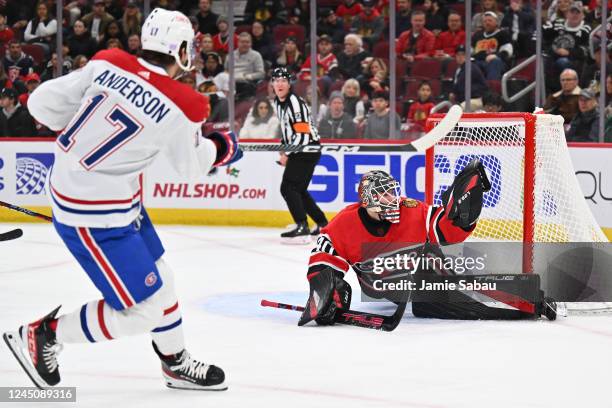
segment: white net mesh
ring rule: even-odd
[[[486,114],[466,114],[449,134],[434,147],[433,189],[434,205],[441,205],[441,193],[452,184],[454,177],[474,158],[479,158],[485,167],[493,188],[484,195],[483,209],[476,229],[469,240],[475,241],[513,242],[530,241],[525,235],[526,227],[523,217],[526,199],[533,204],[533,242],[608,242],[589,209],[576,177],[564,134],[562,117],[553,115],[503,114],[497,116]],[[596,302],[566,303],[568,312],[586,312],[612,311],[612,303]],[[535,145],[526,144],[527,120],[535,120]],[[533,176],[529,181],[533,186],[533,194],[525,198],[525,188],[524,173],[530,166]],[[530,163],[526,161],[526,149],[533,149],[535,159]],[[537,265],[537,254],[533,254],[532,265]]]
[[[495,119],[487,115],[470,114],[463,118],[450,134],[435,146],[434,167],[434,205],[441,205],[441,193],[452,183],[455,176],[474,158],[479,158],[487,170],[493,189],[484,195],[483,210],[476,229],[472,235],[472,239],[487,241],[523,241],[525,228],[523,220],[524,208],[524,173],[527,166],[532,166],[535,177],[533,195],[527,198],[534,203],[534,242],[603,242],[607,240],[590,211],[581,191],[573,169],[563,130],[563,118],[550,115],[534,115],[536,120],[535,149],[535,163],[525,163],[526,135],[525,115],[512,116],[508,115]]]

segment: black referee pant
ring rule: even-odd
[[[307,215],[311,217],[318,225],[323,225],[327,224],[327,219],[310,194],[307,190],[309,184],[312,178],[316,165],[321,157],[321,153],[295,153],[289,155],[283,175],[280,191],[287,204],[289,210],[295,222],[299,223],[307,221]]]

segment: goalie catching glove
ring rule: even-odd
[[[310,295],[297,326],[302,326],[314,319],[318,325],[333,325],[335,314],[340,311],[349,309],[351,300],[351,287],[343,278],[343,273],[328,267],[324,267],[323,269],[309,273],[308,277],[310,288]]]
[[[238,144],[238,137],[232,132],[213,132],[205,136],[205,137],[211,140],[215,145],[217,149],[217,155],[214,164],[215,167],[228,165],[239,160],[244,155]]]
[[[442,195],[442,201],[448,218],[452,224],[465,230],[470,230],[476,222],[481,212],[483,201],[483,192],[491,190],[491,185],[486,173],[483,165],[479,160],[474,159],[456,176],[453,183]]]

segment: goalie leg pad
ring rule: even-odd
[[[343,278],[343,273],[328,267],[324,267],[319,270],[311,270],[308,275],[310,287],[310,294],[305,309],[300,318],[298,325],[301,326],[315,319],[318,325],[334,325],[334,315],[339,311],[348,310],[350,306],[352,290],[350,286]]]

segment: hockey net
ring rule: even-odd
[[[426,202],[441,206],[441,193],[451,185],[456,174],[474,158],[480,159],[486,169],[493,188],[484,195],[483,208],[477,227],[472,234],[471,240],[502,242],[524,242],[526,249],[523,253],[523,272],[532,272],[535,260],[530,243],[593,242],[608,242],[589,209],[574,172],[564,134],[562,117],[544,114],[508,113],[484,114],[464,114],[457,126],[426,155]],[[568,304],[568,310],[612,308],[612,304]],[[428,119],[427,130],[433,128],[441,118],[438,114]]]

